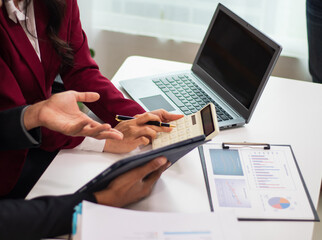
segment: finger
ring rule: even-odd
[[[129,138],[133,139],[140,138],[142,136],[146,137],[150,139],[155,139],[157,135],[157,131],[153,129],[156,128],[162,128],[148,125],[143,125],[145,126],[139,126],[141,127],[136,126],[135,128],[132,128],[131,132],[127,134]]]
[[[101,96],[97,93],[93,92],[73,92],[74,95],[77,101],[82,102],[93,102],[97,101],[100,97]]]
[[[143,145],[145,146],[149,144],[150,143],[150,139],[146,137],[142,136],[143,137],[137,138],[138,139],[134,140],[134,144],[137,146]]]
[[[156,115],[152,113],[145,113],[141,115],[136,118],[136,123],[139,125],[145,124],[146,122],[151,121],[161,121],[161,119]]]
[[[71,125],[69,129],[64,133],[66,134],[74,136],[84,136],[95,137],[101,133],[105,133],[112,130],[111,126],[108,124],[101,124],[91,119],[86,116],[86,118],[85,118],[78,123],[76,124],[69,124]]]
[[[93,137],[97,139],[105,139],[110,138],[120,140],[124,139],[123,138],[123,134],[117,130],[112,128],[111,127],[109,124],[100,124],[95,127],[91,126],[87,126],[83,129],[82,133],[87,136]]]
[[[79,129],[79,132],[76,134],[82,134],[87,136],[94,137],[100,133],[102,132],[106,132],[111,130],[111,126],[108,124],[98,124],[94,126],[92,122],[88,123],[83,129]]]
[[[161,114],[160,116],[161,120],[166,122],[171,121],[177,120],[185,116],[181,114],[176,114],[170,113],[164,110],[162,112],[161,110]]]
[[[93,138],[100,140],[105,139],[109,139],[122,140],[123,138],[123,134],[119,132],[107,131],[105,131],[98,134],[98,135]]]
[[[167,163],[167,159],[164,157],[159,157],[152,160],[146,164],[140,167],[138,167],[136,171],[137,171],[139,176],[142,180],[149,174],[150,174],[155,171],[159,169],[159,168]]]
[[[75,124],[72,124],[69,128],[64,131],[63,130],[63,134],[73,136],[77,136],[85,127],[86,126],[88,125],[88,120],[86,119],[83,120]]]
[[[153,130],[157,133],[158,132],[170,132],[172,131],[172,127],[162,127],[151,125],[147,125],[145,126]],[[153,136],[153,140],[156,136],[156,134],[154,138]]]
[[[157,170],[151,173],[144,178],[144,182],[147,186],[151,186],[155,184],[155,182],[159,179],[162,174],[171,164],[172,163],[168,162],[167,163],[163,165]]]
[[[100,123],[94,120],[84,113],[80,113],[79,119],[84,119],[81,121],[86,121],[89,126],[92,127],[104,126],[105,129],[108,130],[112,128],[110,124],[106,123]]]
[[[142,127],[134,134],[139,137],[142,136],[144,136],[150,139],[151,140],[156,138],[157,136],[157,132],[160,132],[161,131],[161,127],[149,126],[146,126]],[[156,128],[157,130],[153,129]]]
[[[101,128],[102,127],[88,128],[86,126],[86,128],[80,131],[80,132],[76,134],[80,136],[85,136],[92,137],[98,139],[104,139],[104,137],[106,137],[108,138],[109,133],[110,135],[110,130],[106,130]]]

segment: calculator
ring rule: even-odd
[[[193,114],[185,116],[175,121],[169,122],[171,125],[175,125],[171,132],[159,132],[156,138],[152,142],[152,149],[154,149],[168,145],[201,135],[205,135],[206,139],[204,140],[209,140],[216,136],[219,132],[219,130],[215,107],[213,103],[210,103],[197,112]]]

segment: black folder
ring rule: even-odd
[[[169,162],[174,163],[189,152],[198,146],[205,143],[205,135],[201,135],[196,137],[195,137],[163,147],[148,151],[122,159],[110,166],[78,190],[77,189],[76,193],[83,192],[88,192],[92,193],[103,189],[114,179],[120,175],[130,170],[140,166],[152,160],[157,157],[161,156],[165,156]]]

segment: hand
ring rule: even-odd
[[[150,194],[155,183],[160,177],[162,173],[170,164],[164,157],[159,157],[140,167],[134,169],[120,176],[114,180],[109,184],[107,188],[99,192],[94,193],[98,203],[110,206],[119,207],[123,207],[131,203],[136,202]]]
[[[24,115],[24,124],[27,130],[40,126],[71,136],[89,136],[98,139],[105,139],[109,138],[121,140],[123,137],[122,133],[114,129],[113,130],[109,124],[101,124],[95,121],[79,110],[77,103],[78,101],[83,102],[93,102],[99,100],[99,94],[91,92],[83,92],[83,93],[72,91],[67,91],[59,94],[55,94],[47,100],[37,103],[28,107]]]
[[[168,122],[177,120],[183,117],[185,115],[179,114],[174,114],[170,113],[163,109],[160,109],[156,110],[149,112],[159,117],[161,122]],[[134,116],[137,117],[141,115],[139,115]]]
[[[145,145],[149,144],[152,140],[156,138],[158,132],[170,132],[173,128],[166,127],[162,127],[147,125],[146,122],[151,121],[166,121],[166,122],[178,119],[184,115],[171,114],[163,110],[157,110],[150,113],[146,113],[135,115],[136,119],[124,121],[120,123],[114,128],[123,133],[123,139],[121,140],[108,139],[105,144],[104,151],[112,153],[124,153],[129,152],[141,145]]]

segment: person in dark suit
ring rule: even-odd
[[[165,158],[158,158],[145,165],[128,172],[117,178],[109,184],[108,188],[92,194],[88,193],[82,193],[60,196],[53,196],[39,197],[31,200],[15,199],[0,200],[0,239],[4,239],[8,240],[13,239],[38,239],[48,237],[53,237],[70,233],[72,220],[73,208],[79,203],[84,200],[116,207],[122,207],[137,201],[146,196],[150,193],[153,186],[159,178],[161,173],[169,166]],[[55,95],[48,99],[31,106],[18,107],[0,112],[0,136],[1,142],[0,149],[31,148],[38,147],[41,143],[41,132],[39,127],[42,126],[68,135],[79,136],[91,136],[99,139],[104,138],[122,138],[122,134],[115,130],[111,129],[109,125],[98,123],[89,118],[77,109],[77,101],[82,101],[91,102],[98,99],[98,94],[92,93],[79,93],[70,91]],[[65,100],[69,100],[69,105],[63,104]]]
[[[128,152],[140,145],[146,145],[155,137],[158,131],[170,131],[170,129],[153,126],[145,126],[144,121],[154,120],[159,121],[170,121],[182,117],[160,110],[149,113],[145,113],[144,109],[134,101],[124,98],[111,82],[101,74],[97,65],[91,57],[86,36],[82,29],[79,17],[79,10],[76,0],[6,0],[0,11],[0,70],[2,78],[0,84],[0,111],[20,106],[33,104],[48,99],[51,95],[52,85],[57,75],[61,76],[66,90],[97,92],[100,96],[100,100],[86,104],[102,121],[108,123],[123,134],[123,139],[108,139],[92,145],[96,147],[102,143],[100,151],[116,152]],[[42,142],[39,148],[29,150],[25,149],[10,151],[0,151],[0,196],[7,197],[24,197],[60,149],[68,149],[83,146],[88,138],[69,136],[41,126]],[[115,118],[117,114],[141,117],[141,120],[131,120],[117,124]]]
[[[322,39],[322,0],[306,0],[306,12],[307,28],[307,32],[309,56],[309,70],[312,77],[312,81],[316,83],[322,83],[322,70],[321,66],[322,62],[322,43],[321,45]]]

